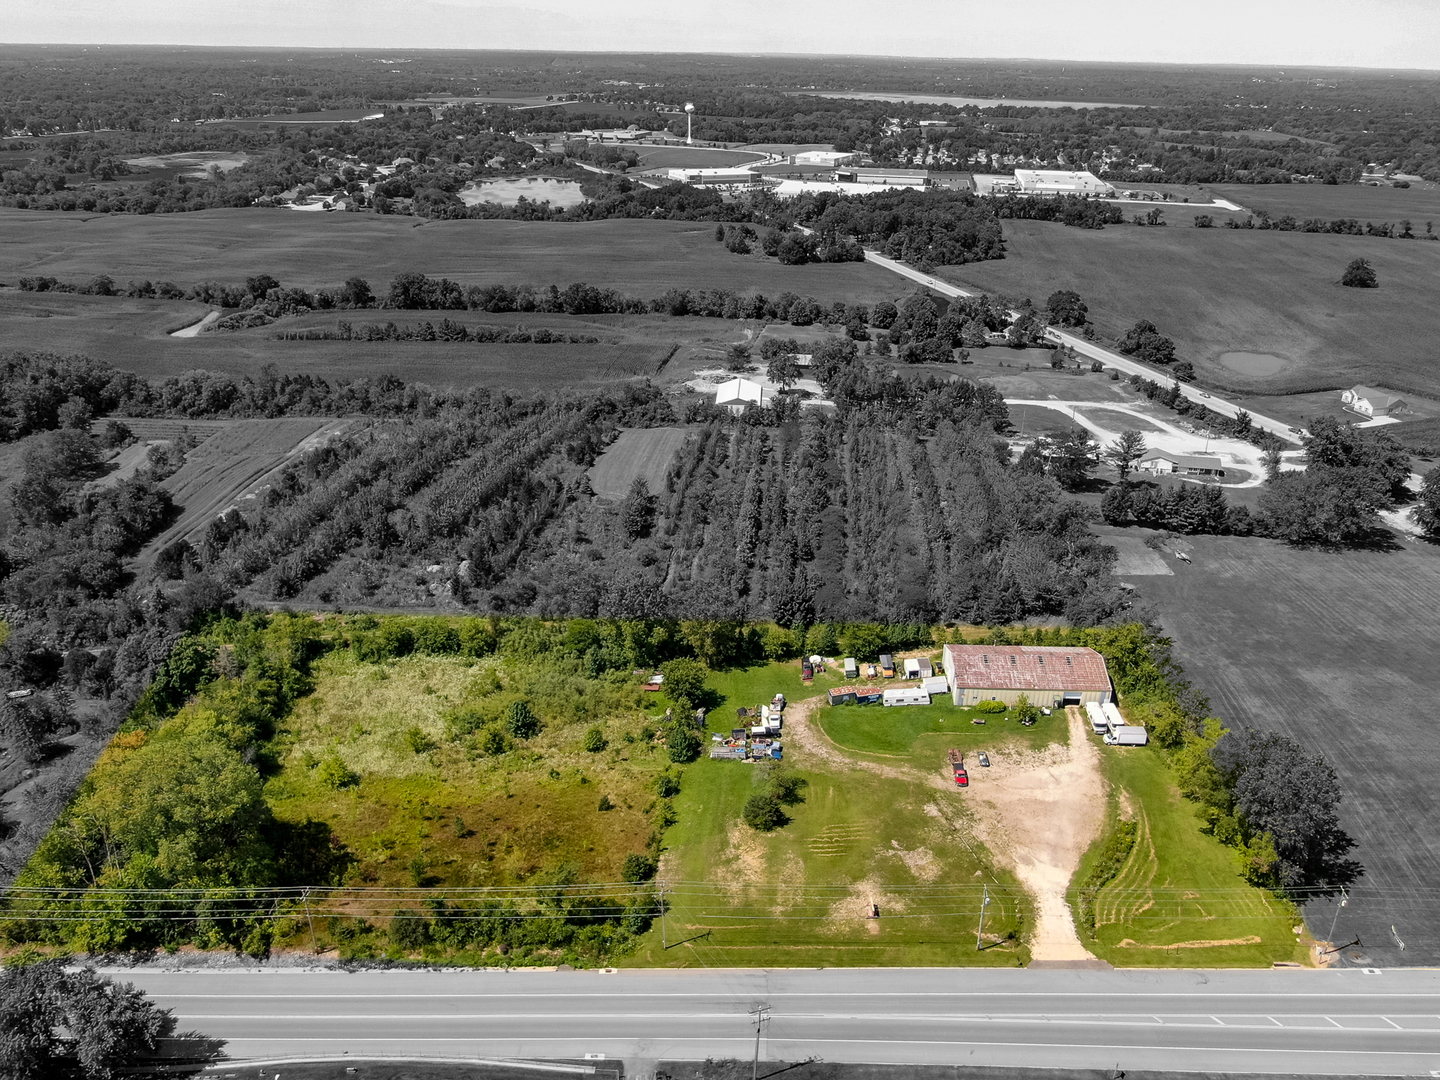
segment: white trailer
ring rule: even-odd
[[[931,701],[930,694],[922,688],[894,688],[883,691],[883,705],[888,707],[892,706],[929,705]]]
[[[1088,702],[1085,706],[1088,718],[1091,724],[1093,733],[1099,735],[1105,735],[1109,730],[1108,720],[1100,704],[1093,702]]]
[[[933,675],[927,678],[922,678],[921,689],[933,697],[942,696],[949,692],[948,680],[942,675]]]
[[[1111,728],[1121,727],[1126,726],[1126,722],[1114,702],[1105,702],[1103,706],[1104,714]]]
[[[1128,724],[1112,728],[1111,737],[1114,745],[1129,746],[1144,746],[1148,744],[1148,734],[1143,727]]]

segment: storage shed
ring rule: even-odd
[[[955,706],[971,707],[984,700],[998,700],[1012,707],[1023,694],[1033,705],[1054,707],[1092,702],[1103,703],[1112,699],[1111,686],[1104,658],[1095,650],[1081,647],[1070,647],[946,644],[942,662],[949,679]]]

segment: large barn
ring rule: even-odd
[[[1013,706],[1023,694],[1035,706],[1050,707],[1091,702],[1104,703],[1111,700],[1111,685],[1104,658],[1092,648],[1075,647],[946,644],[942,664],[949,679],[955,706],[970,707],[986,700],[997,700]]]

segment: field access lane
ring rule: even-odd
[[[1158,381],[1167,377],[1164,373],[1081,337],[1055,328],[1047,329],[1048,338],[1074,349],[1078,354],[1100,361],[1108,367]],[[865,250],[865,260],[926,286],[943,295],[954,297],[973,297],[981,294],[951,284],[870,250]],[[1180,393],[1185,397],[1224,415],[1233,417],[1241,411],[1240,407],[1229,401],[1188,384],[1179,383]],[[1271,432],[1281,439],[1293,444],[1301,442],[1298,436],[1285,422],[1251,412],[1250,417],[1254,426]]]
[[[181,1027],[224,1039],[233,1058],[333,1053],[493,1057],[579,1057],[586,1053],[636,1059],[746,1056],[754,1047],[753,1007],[763,1002],[771,1009],[761,1052],[766,1059],[1035,1065],[1325,1073],[1424,1073],[1440,1068],[1440,973],[1423,971],[1157,972],[838,969],[834,970],[550,972],[410,971],[120,972],[176,1013]]]

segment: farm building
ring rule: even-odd
[[[928,187],[932,182],[928,171],[893,168],[871,168],[850,167],[836,169],[834,179],[841,183],[848,183],[906,187]]]
[[[1115,188],[1086,171],[1033,170],[1015,169],[1015,179],[1020,193],[1035,195],[1062,195],[1067,194],[1110,197],[1114,195]]]
[[[1159,450],[1150,450],[1137,463],[1137,468],[1157,475],[1170,474],[1224,477],[1225,473],[1222,460],[1218,456],[1208,455],[1189,455],[1177,454]]]
[[[704,187],[751,185],[758,182],[758,175],[748,169],[726,168],[674,168],[667,170],[668,180]]]
[[[1024,694],[1032,704],[1044,707],[1094,702],[1103,703],[1111,699],[1111,687],[1104,658],[1093,649],[1077,647],[1005,646],[946,644],[942,662],[949,679],[955,706],[970,707],[986,700],[997,700],[1013,707]]]
[[[806,151],[790,156],[790,164],[804,166],[815,166],[832,169],[843,166],[857,164],[861,159],[861,154],[832,151]]]
[[[753,403],[763,406],[769,404],[773,396],[773,392],[756,382],[738,377],[717,385],[715,405],[727,407],[735,414],[741,413],[747,405]]]
[[[1341,393],[1341,400],[1346,409],[1369,418],[1384,417],[1407,411],[1407,403],[1401,398],[1386,391],[1363,385],[1357,385]]]

